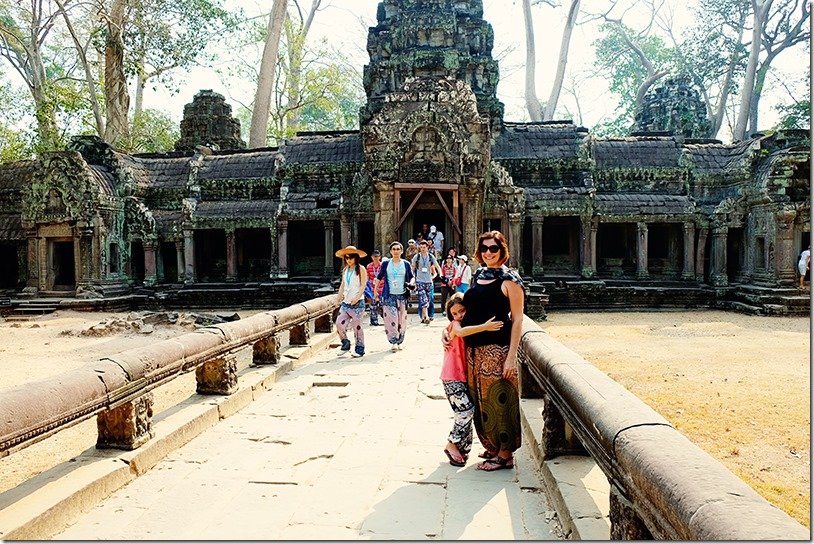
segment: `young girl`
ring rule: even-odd
[[[463,302],[463,294],[455,293],[448,300],[445,307],[446,315],[451,322],[446,328],[450,341],[449,345],[445,350],[441,375],[444,390],[454,413],[454,424],[444,451],[452,466],[465,466],[471,446],[473,437],[472,426],[474,407],[468,393],[466,378],[466,364],[463,337],[486,331],[497,331],[503,326],[502,322],[491,319],[480,325],[462,327],[461,323],[466,312]]]
[[[365,303],[363,296],[367,278],[367,271],[359,262],[361,258],[367,256],[366,252],[360,250],[353,246],[348,246],[334,253],[338,258],[342,258],[344,265],[341,271],[341,281],[338,295],[341,302],[340,309],[336,319],[336,326],[338,335],[341,341],[340,353],[350,351],[350,341],[347,335],[348,326],[354,330],[355,342],[354,357],[360,357],[364,355],[364,335],[362,323],[362,319],[365,309]]]

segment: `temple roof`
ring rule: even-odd
[[[679,160],[681,155],[681,148],[674,137],[657,137],[639,136],[637,137],[615,138],[595,138],[591,144],[591,153],[596,163],[597,168],[603,169],[610,168],[680,168]]]
[[[570,122],[564,121],[537,123],[514,123],[506,122],[503,130],[497,137],[491,151],[493,159],[576,159],[579,154],[579,147],[587,134]]]
[[[738,166],[749,157],[749,150],[755,144],[751,139],[735,144],[685,144],[683,148],[685,153],[694,165],[694,169],[697,173],[706,174],[722,173]]]
[[[18,189],[31,184],[32,178],[35,172],[40,166],[39,161],[33,160],[22,160],[0,165],[0,190],[5,189]]]
[[[208,155],[203,157],[203,161],[198,171],[198,179],[202,180],[219,179],[252,179],[263,178],[268,179],[273,178],[276,171],[276,162],[280,156],[279,151],[269,150],[260,151],[244,152],[225,155]]]
[[[148,186],[165,188],[184,187],[189,177],[190,156],[172,157],[141,157],[117,153],[118,160],[129,167],[138,185],[144,187]]]
[[[334,163],[361,162],[364,160],[361,137],[359,131],[334,131],[336,132],[300,133],[295,137],[285,142],[281,149],[287,164],[295,164]]]
[[[25,240],[25,234],[21,224],[21,218],[20,214],[0,214],[0,240]]]
[[[93,179],[96,180],[103,193],[109,196],[116,196],[116,178],[106,167],[95,165],[90,165],[89,167]]]

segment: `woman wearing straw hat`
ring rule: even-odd
[[[341,301],[340,309],[336,321],[337,332],[341,342],[340,354],[350,351],[350,341],[347,334],[348,326],[354,330],[355,342],[354,357],[360,357],[364,355],[364,334],[362,324],[362,318],[365,310],[364,291],[367,279],[366,269],[359,263],[360,259],[366,256],[365,252],[351,245],[335,252],[336,257],[343,259],[344,265],[341,272],[341,278],[338,296]]]

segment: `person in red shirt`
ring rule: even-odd
[[[365,291],[365,297],[369,305],[369,317],[371,326],[379,326],[379,311],[381,307],[381,297],[374,297],[374,288],[375,280],[378,274],[382,264],[381,259],[381,254],[379,250],[373,250],[371,253],[372,262],[368,264],[366,268],[368,279]],[[381,295],[384,285],[383,281],[379,286],[377,294]]]

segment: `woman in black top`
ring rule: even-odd
[[[467,361],[467,381],[470,394],[475,406],[475,430],[486,450],[482,455],[486,460],[478,465],[478,469],[489,471],[513,467],[513,453],[521,444],[517,353],[520,341],[524,311],[524,292],[522,280],[518,274],[504,265],[509,258],[508,244],[500,231],[489,231],[480,235],[474,258],[483,265],[473,276],[470,288],[464,295],[464,306],[468,309],[461,325],[466,326],[482,324],[492,317],[505,323],[498,331],[484,332],[465,337]]]

